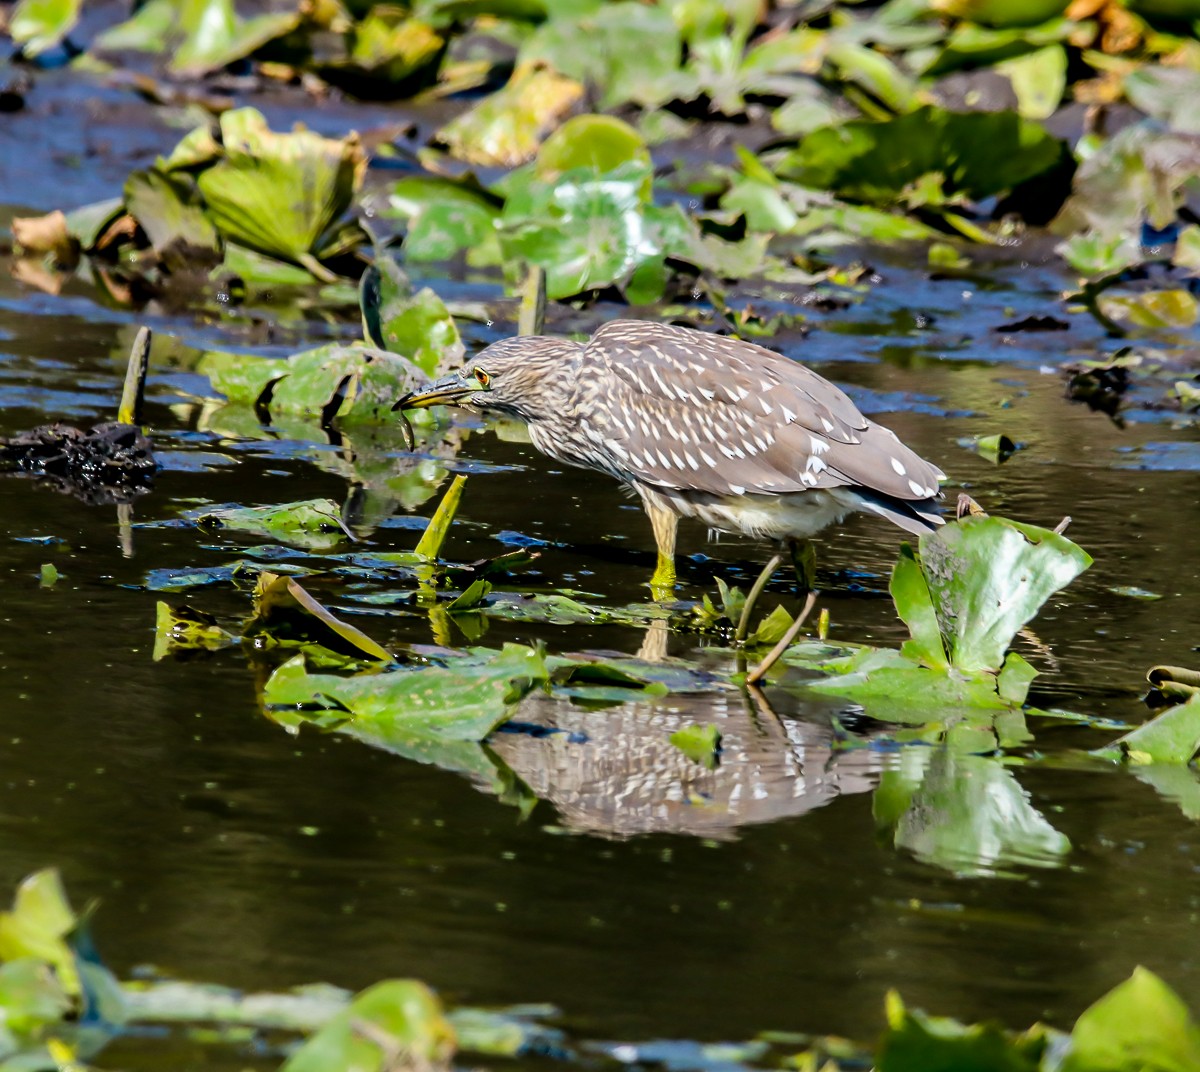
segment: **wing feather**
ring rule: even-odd
[[[612,447],[634,477],[649,483],[716,494],[779,493],[858,485],[904,501],[935,496],[941,472],[898,441],[894,434],[866,418],[843,391],[806,367],[754,344],[679,327],[622,319],[597,330],[585,349],[583,380],[580,431],[592,442]]]

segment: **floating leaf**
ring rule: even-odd
[[[604,115],[581,115],[570,118],[548,137],[539,150],[536,161],[536,172],[543,181],[553,181],[563,173],[586,167],[596,172],[609,172],[624,164],[635,161],[649,164],[650,157],[643,138],[633,127],[616,117]]]
[[[1098,304],[1100,311],[1112,320],[1127,322],[1133,326],[1147,329],[1168,328],[1188,328],[1194,326],[1200,316],[1200,302],[1185,288],[1152,291],[1134,295],[1120,295],[1107,293],[1099,297]]]
[[[1017,451],[1018,445],[1009,437],[1002,433],[984,436],[976,436],[961,440],[959,444],[976,453],[987,460],[997,464],[1006,460]]]
[[[200,529],[208,531],[228,531],[272,538],[281,542],[313,550],[329,549],[347,540],[349,535],[341,516],[341,507],[330,499],[315,499],[291,503],[251,507],[206,508],[193,514],[191,518]]]
[[[1036,1029],[1023,1037],[1010,1039],[1000,1027],[992,1024],[964,1025],[952,1019],[929,1016],[918,1010],[908,1010],[895,990],[888,992],[886,1001],[887,1029],[880,1043],[874,1064],[877,1072],[1027,1072],[1037,1072],[1046,1043],[1044,1031]]]
[[[1071,1032],[1070,1047],[1061,1065],[1063,1072],[1138,1072],[1142,1070],[1181,1070],[1200,1067],[1200,1031],[1183,1002],[1158,976],[1139,965],[1128,980],[1115,988],[1082,1013]]]
[[[347,642],[356,653],[364,653],[374,659],[390,664],[393,660],[390,652],[360,630],[335,616],[299,584],[295,579],[264,571],[259,579],[255,591],[255,615],[247,627],[247,635],[269,631],[279,612],[299,610],[315,619],[343,641]]]
[[[125,209],[142,227],[155,250],[171,268],[185,267],[208,268],[220,262],[222,255],[222,243],[215,227],[206,214],[193,181],[189,176],[165,172],[156,168],[132,173],[125,186]]]
[[[783,177],[817,189],[827,189],[869,202],[890,203],[897,199],[905,187],[930,174],[942,175],[946,193],[961,193],[976,199],[1003,193],[1055,167],[1061,159],[1064,145],[1040,126],[1011,112],[951,112],[927,106],[882,122],[856,120],[811,132],[798,146],[784,157],[776,171]]]
[[[439,131],[438,138],[448,146],[454,155],[468,162],[493,166],[513,167],[533,158],[545,133],[556,124],[581,97],[582,87],[579,83],[552,70],[532,64],[519,64],[506,86],[450,122]]]
[[[1101,757],[1113,759],[1126,758],[1135,763],[1187,764],[1200,750],[1200,695],[1192,695],[1186,702],[1165,711],[1096,752]]]
[[[425,984],[415,980],[389,980],[374,985],[357,996],[348,1008],[337,1014],[284,1063],[280,1072],[386,1072],[397,1067],[397,1056],[403,1054],[406,1065],[432,1070],[447,1068],[456,1047],[455,1033],[436,996]]]
[[[83,0],[20,0],[13,9],[8,19],[8,31],[14,43],[19,46],[26,57],[34,57],[58,45],[78,22]]]
[[[410,17],[400,8],[381,5],[371,9],[365,18],[355,24],[352,31],[353,44],[348,56],[315,66],[317,73],[331,84],[362,97],[397,98],[413,95],[434,81],[437,64],[445,49],[445,38],[421,18]]]
[[[272,133],[261,113],[251,107],[225,112],[220,121],[224,154],[216,163],[200,172],[197,181],[213,221],[224,236],[266,254],[301,263],[321,277],[332,278],[314,259],[321,255],[361,183],[367,161],[356,134],[337,142],[304,130],[283,134]]]
[[[76,927],[77,919],[66,898],[59,873],[56,869],[47,869],[28,876],[18,888],[12,909],[0,915],[0,960],[8,962],[27,957],[49,964],[53,967],[65,993],[75,996],[80,993],[80,982],[75,957],[66,940]]]
[[[719,755],[722,736],[716,724],[692,724],[670,734],[670,742],[690,759],[711,770],[716,768],[719,762]]]
[[[153,659],[157,662],[170,655],[183,655],[199,651],[210,652],[220,650],[236,644],[238,639],[219,626],[213,616],[186,606],[173,607],[162,601],[157,603],[155,640]]]
[[[952,665],[966,673],[981,670],[1000,671],[1006,651],[1019,629],[1032,619],[1049,596],[1066,585],[1090,565],[1092,558],[1064,536],[1044,529],[994,517],[968,517],[920,537],[920,559]]]

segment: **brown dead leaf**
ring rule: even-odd
[[[13,236],[21,254],[31,255],[51,253],[61,260],[65,260],[72,256],[75,250],[75,243],[68,231],[66,217],[62,211],[56,210],[46,215],[38,217],[15,217],[12,221]]]

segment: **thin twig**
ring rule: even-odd
[[[736,643],[741,644],[748,634],[751,615],[756,604],[767,583],[782,563],[782,555],[774,554],[758,577],[747,595],[736,629],[734,639]]]
[[[754,685],[764,677],[793,642],[816,603],[817,593],[810,590],[801,612],[778,643],[767,655],[758,666],[747,675],[746,680],[747,684]]]

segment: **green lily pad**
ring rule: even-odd
[[[1082,1013],[1071,1032],[1069,1049],[1061,1065],[1063,1072],[1097,1072],[1102,1069],[1124,1072],[1146,1069],[1181,1070],[1200,1067],[1200,1030],[1182,1001],[1159,977],[1143,967],[1137,967],[1129,980],[1115,988]]]
[[[350,537],[341,516],[341,507],[330,499],[317,499],[283,504],[252,507],[227,507],[197,511],[190,517],[200,529],[207,531],[228,531],[272,538],[281,542],[313,550],[329,549],[343,543]]]
[[[582,96],[583,89],[579,83],[551,69],[531,64],[520,64],[514,71],[508,84],[444,126],[437,135],[456,157],[471,163],[513,168],[533,158],[543,137]]]
[[[186,655],[198,652],[212,652],[236,645],[239,639],[219,626],[213,616],[186,606],[174,607],[160,601],[157,605],[155,639],[153,658],[156,663],[169,655]]]
[[[1126,759],[1137,764],[1158,763],[1187,764],[1200,750],[1200,694],[1190,696],[1186,702],[1166,710],[1093,754],[1110,759]]]
[[[13,9],[8,19],[7,29],[14,43],[20,47],[25,56],[34,57],[58,45],[78,22],[83,0],[20,0]]]
[[[1010,1038],[999,1026],[992,1024],[964,1025],[952,1019],[930,1016],[920,1011],[907,1009],[895,990],[888,992],[886,1003],[887,1029],[880,1042],[874,1065],[879,1072],[1038,1072],[1047,1041],[1044,1031],[1036,1028],[1024,1037]]]
[[[396,1067],[395,1054],[404,1053],[407,1061],[424,1068],[446,1067],[456,1048],[455,1034],[436,995],[424,984],[415,980],[389,980],[374,985],[358,995],[346,1009],[338,1013],[284,1063],[280,1072],[385,1072]]]
[[[570,118],[548,137],[539,150],[536,161],[536,172],[543,181],[552,181],[562,174],[580,168],[587,168],[599,173],[609,172],[624,164],[632,162],[650,163],[650,157],[643,138],[633,127],[616,117],[604,115],[581,115]]]
[[[951,664],[962,672],[999,671],[1004,663],[1005,654],[1017,632],[1035,616],[1045,601],[1090,566],[1092,558],[1061,534],[1001,518],[968,517],[922,536],[920,543],[921,564]]]
[[[379,5],[352,27],[352,46],[348,55],[316,66],[316,72],[328,82],[358,96],[370,98],[397,98],[411,96],[435,81],[437,65],[445,50],[446,39],[423,19],[409,16],[402,8]]]
[[[125,186],[125,210],[138,221],[156,251],[172,270],[183,266],[205,268],[219,263],[222,257],[222,243],[216,228],[207,216],[193,180],[185,174],[166,172],[155,168],[132,173]]]
[[[80,993],[80,981],[74,954],[66,939],[76,929],[77,919],[66,898],[59,873],[56,869],[47,869],[28,876],[18,888],[12,909],[0,915],[0,960],[10,962],[25,958],[31,958],[53,966],[64,992],[75,997]]]
[[[894,203],[906,187],[931,174],[942,175],[946,194],[960,193],[975,199],[1001,194],[1057,166],[1062,156],[1063,144],[1039,125],[1010,112],[955,113],[929,106],[882,122],[857,120],[811,132],[798,146],[784,157],[776,170],[780,176],[813,188],[827,190],[872,203]]]
[[[250,107],[224,113],[221,118],[222,157],[199,173],[197,181],[213,223],[225,237],[280,259],[301,263],[320,278],[333,278],[317,261],[333,237],[362,180],[367,160],[356,134],[337,142],[303,130],[282,134],[271,132],[262,114]]]
[[[722,736],[717,726],[713,724],[694,724],[676,731],[670,735],[670,742],[690,759],[710,770],[718,766],[721,740]]]

